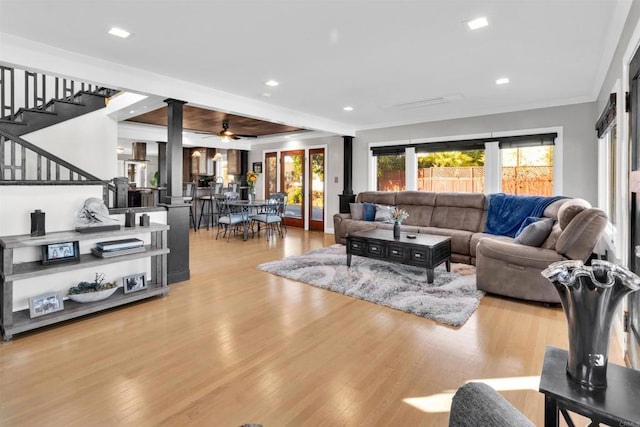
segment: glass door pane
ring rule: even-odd
[[[274,153],[266,153],[265,156],[265,200],[271,194],[278,192],[278,184],[277,153],[273,152]]]
[[[291,151],[281,152],[281,175],[282,191],[287,194],[287,205],[285,215],[285,225],[304,228],[305,211],[304,208],[305,204],[304,191],[304,175],[305,171],[304,158],[304,150]]]
[[[311,173],[310,190],[311,199],[309,229],[314,230],[324,231],[324,199],[325,161],[324,149],[311,149],[309,152],[309,165]]]

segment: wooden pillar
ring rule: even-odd
[[[241,186],[244,187],[248,187],[247,178],[247,172],[249,171],[248,166],[248,150],[240,150],[240,158]],[[248,189],[244,189],[240,190],[240,195],[241,199],[248,199]]]
[[[350,208],[349,203],[355,202],[355,195],[353,194],[352,183],[352,170],[353,166],[352,161],[352,152],[353,136],[343,136],[343,153],[344,151],[343,160],[343,193],[339,197],[340,201],[339,206],[339,213],[350,213]]]
[[[167,166],[167,190],[166,203],[170,204],[177,203],[184,203],[182,192],[182,180],[183,176],[182,172],[183,158],[182,135],[183,127],[183,107],[186,102],[173,99],[168,99],[164,100],[168,105],[167,114],[168,112],[168,144],[166,164]]]
[[[167,190],[167,143],[163,141],[157,141],[158,149],[158,177],[157,184],[159,196],[158,199],[162,204],[166,200]]]
[[[183,185],[182,181],[183,177],[183,150],[182,141],[183,119],[183,107],[186,102],[173,99],[166,99],[168,119],[168,126],[167,143],[164,150],[160,146],[160,152],[164,151],[164,164],[160,166],[160,170],[165,172],[165,176],[160,175],[160,179],[166,183],[166,195],[164,200],[167,211],[167,223],[170,227],[167,236],[170,252],[167,257],[167,279],[169,284],[190,279],[189,258],[189,232],[190,228],[189,217],[190,204],[185,203],[182,192]]]

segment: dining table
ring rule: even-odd
[[[248,234],[250,222],[251,222],[250,215],[252,211],[257,211],[261,208],[269,205],[269,201],[265,200],[253,200],[240,199],[236,200],[228,200],[228,206],[236,207],[241,209],[243,215],[246,214],[246,219],[243,223],[244,230],[243,231],[243,239],[244,241],[248,240]]]

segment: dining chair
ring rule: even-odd
[[[265,234],[267,239],[271,236],[277,233],[282,237],[284,237],[283,230],[283,220],[286,204],[286,197],[285,193],[273,193],[267,198],[267,203],[262,211],[256,214],[251,216],[251,228],[253,231],[253,225],[258,224],[258,236],[263,225],[265,229]]]
[[[216,182],[215,185],[215,194],[222,194],[223,190],[223,188],[224,184],[221,182]]]
[[[216,241],[222,229],[224,229],[223,237],[226,237],[228,243],[232,231],[236,233],[240,227],[244,227],[246,222],[249,221],[248,213],[237,209],[229,203],[239,199],[239,194],[236,192],[228,192],[224,194],[224,198],[216,198],[217,208],[218,211]]]
[[[195,208],[196,210],[195,204],[196,186],[195,182],[188,182],[183,184],[183,199],[184,203],[190,204],[190,226],[192,226],[195,231],[197,231],[195,217]]]
[[[209,231],[210,223],[214,223],[214,186],[210,185],[206,194],[198,198],[198,200],[200,203],[200,214],[198,219],[198,223],[197,227],[200,228],[202,219],[204,216],[207,229]]]
[[[288,195],[286,192],[280,192],[271,194],[275,197],[280,198],[282,199],[282,203],[280,215],[282,219],[281,227],[285,233],[287,232],[286,223],[285,221]]]

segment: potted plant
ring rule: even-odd
[[[68,296],[71,300],[82,303],[98,301],[105,299],[112,295],[117,289],[117,285],[114,283],[104,283],[104,273],[96,273],[94,281],[90,282],[83,281],[72,287],[68,291]]]

